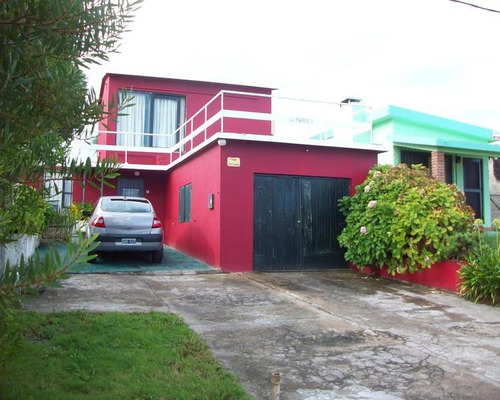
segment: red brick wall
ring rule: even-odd
[[[445,154],[441,152],[437,151],[432,151],[431,154],[431,168],[432,176],[438,180],[442,182],[445,182],[445,176],[446,178],[445,169]]]

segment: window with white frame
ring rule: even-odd
[[[124,146],[153,147],[158,147],[167,148],[172,146],[180,140],[182,135],[177,130],[185,119],[185,97],[141,91],[119,91],[119,102],[122,103],[125,97],[130,98],[130,106],[126,106],[117,120],[117,135],[116,144]]]
[[[46,174],[44,183],[46,200],[56,209],[68,208],[72,203],[73,197],[73,180],[62,179],[59,175]]]
[[[62,208],[67,208],[71,206],[73,198],[73,181],[71,180],[63,180],[62,191],[62,205],[61,203]]]

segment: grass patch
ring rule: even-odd
[[[0,398],[9,399],[182,399],[250,399],[235,377],[219,365],[204,342],[177,316],[158,312],[126,314],[120,313],[91,313],[79,312],[43,314],[25,311],[20,315],[21,339],[8,357],[0,362]]]

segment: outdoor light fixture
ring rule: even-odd
[[[455,161],[457,164],[461,163],[462,159],[462,157],[460,156],[456,156]]]
[[[221,147],[226,146],[227,142],[226,139],[219,139],[218,141],[218,145],[221,146]]]
[[[135,171],[134,174],[134,176],[140,176],[140,172],[139,171]]]

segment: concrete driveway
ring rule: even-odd
[[[456,295],[390,281],[362,277],[349,271],[295,273],[138,276],[134,275],[75,275],[65,282],[65,288],[47,290],[42,297],[25,307],[42,311],[83,309],[102,311],[106,310],[137,311],[160,310],[180,314],[193,329],[203,336],[221,362],[236,373],[247,390],[258,399],[269,399],[271,391],[270,374],[275,371],[282,374],[281,400],[356,399],[500,399],[500,309],[466,302]]]

